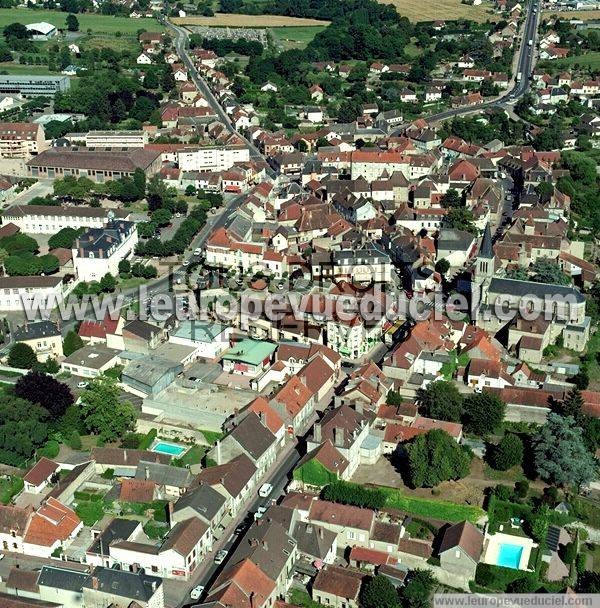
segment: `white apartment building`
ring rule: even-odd
[[[188,149],[178,152],[178,160],[179,168],[183,171],[197,171],[201,172],[212,171],[224,171],[230,168],[235,164],[239,162],[246,162],[250,160],[250,156],[249,149],[244,146],[227,146],[215,147],[212,146],[193,149]]]
[[[0,125],[0,158],[23,158],[28,159],[32,156],[47,149],[49,146],[45,138],[45,133],[42,125],[31,123],[14,123],[2,122]]]
[[[86,147],[110,148],[143,148],[147,145],[149,140],[148,133],[142,130],[133,130],[131,131],[91,131],[86,134],[84,139]]]
[[[92,228],[88,230],[78,238],[72,251],[76,276],[79,281],[99,281],[105,274],[109,273],[115,277],[118,273],[118,263],[133,254],[138,241],[137,229],[134,223],[122,220],[111,220],[103,228]]]
[[[3,217],[4,223],[13,223],[26,233],[43,234],[53,234],[66,227],[77,229],[82,228],[100,228],[104,226],[111,215],[119,219],[129,219],[129,212],[122,210],[108,210],[100,207],[96,208],[81,206],[66,207],[46,205],[15,205],[4,212]]]
[[[24,307],[34,302],[43,310],[52,309],[63,301],[74,284],[68,285],[63,284],[62,278],[55,276],[17,276],[13,277],[5,276],[0,278],[0,311],[23,311]]]

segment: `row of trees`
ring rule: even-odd
[[[493,433],[503,422],[506,405],[497,395],[489,392],[475,393],[464,398],[459,392],[455,384],[450,381],[437,381],[429,384],[426,389],[420,389],[417,394],[417,399],[420,411],[423,415],[431,418],[453,422],[461,422],[465,427],[466,431],[482,436]]]

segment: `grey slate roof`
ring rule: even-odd
[[[60,568],[52,566],[42,566],[38,580],[38,585],[43,586],[70,591],[80,592],[90,577],[88,573],[66,568]]]
[[[136,520],[129,520],[118,518],[114,518],[101,534],[97,536],[87,550],[87,553],[109,555],[109,547],[112,542],[127,540],[133,533],[135,529],[139,526],[140,522]]]
[[[275,436],[261,423],[259,417],[253,413],[245,417],[243,420],[230,434],[244,450],[248,453],[250,457],[256,461],[264,454],[275,441]]]
[[[485,228],[478,256],[489,259],[493,259],[494,257],[492,238],[490,227],[489,222]]]
[[[144,461],[140,461],[136,472],[135,479],[141,480],[148,479],[159,485],[171,486],[181,488],[188,488],[192,482],[194,477],[187,468],[177,467],[169,465]]]
[[[12,332],[14,341],[25,341],[47,337],[59,336],[61,333],[56,324],[50,321],[42,321],[34,323],[29,323],[26,325],[18,327]]]
[[[152,598],[157,589],[162,583],[162,579],[158,577],[148,575],[141,570],[136,573],[108,568],[98,567],[94,571],[93,576],[97,579],[99,591],[111,594],[133,600],[141,600],[145,602]],[[85,588],[91,589],[93,583],[90,575],[87,580],[84,584]]]
[[[201,517],[210,522],[214,519],[226,500],[224,496],[207,484],[202,484],[193,490],[188,492],[181,496],[174,506],[174,512],[178,512],[188,507],[194,510]]]
[[[584,296],[576,288],[572,287],[545,283],[541,283],[494,277],[490,280],[489,292],[496,294],[510,294],[516,296],[522,297],[526,295],[532,295],[542,299],[559,296],[571,296],[575,298],[576,302],[581,303],[585,301]]]

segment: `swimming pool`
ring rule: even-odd
[[[519,545],[504,543],[499,546],[496,565],[509,568],[519,569],[521,558],[523,551],[523,547]]]
[[[178,457],[187,451],[187,447],[185,447],[172,443],[164,441],[158,441],[151,447],[151,451],[172,456]]]

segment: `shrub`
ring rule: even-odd
[[[323,499],[333,502],[352,505],[374,509],[380,509],[384,507],[386,502],[386,495],[381,489],[375,489],[365,488],[357,484],[343,481],[337,481],[324,488],[322,495]]]
[[[522,571],[488,564],[481,563],[477,566],[475,579],[476,583],[491,590],[503,592],[507,589],[508,585],[512,583],[518,579],[523,577]]]
[[[50,440],[43,446],[37,449],[37,454],[38,458],[45,457],[49,459],[55,458],[58,454],[60,449],[59,443],[54,440]]]
[[[142,438],[139,442],[138,449],[143,450],[148,450],[153,442],[157,436],[157,429],[153,428],[147,434],[142,436]]]
[[[523,442],[518,436],[511,433],[506,433],[498,445],[496,445],[492,451],[491,459],[491,463],[494,469],[504,471],[521,464],[523,456]]]

